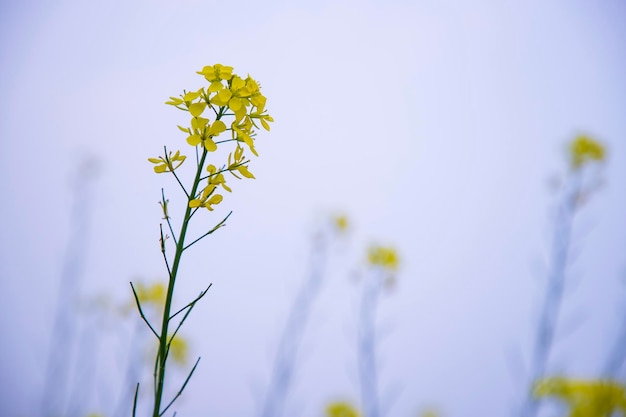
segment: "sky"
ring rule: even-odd
[[[331,216],[343,212],[350,218],[350,233],[330,247],[326,274],[306,330],[296,379],[286,410],[294,416],[321,416],[327,402],[341,398],[358,403],[354,345],[359,288],[367,246],[374,242],[396,246],[401,260],[396,289],[382,298],[377,323],[386,332],[379,344],[382,391],[397,392],[387,416],[413,416],[426,407],[436,408],[442,416],[510,415],[524,387],[523,362],[529,351],[547,267],[558,184],[567,175],[567,143],[580,133],[589,134],[607,146],[607,162],[591,173],[603,181],[576,217],[573,240],[576,255],[567,271],[574,284],[565,297],[563,327],[578,323],[578,328],[563,334],[549,369],[589,379],[599,375],[620,328],[626,307],[626,186],[626,89],[625,6],[619,1],[492,2],[400,1],[282,1],[229,3],[208,1],[30,1],[0,4],[0,144],[0,189],[5,197],[0,207],[0,279],[3,285],[0,322],[3,341],[0,364],[0,401],[9,416],[38,416],[52,325],[68,250],[79,254],[79,283],[71,287],[71,302],[90,306],[99,295],[122,304],[130,299],[129,280],[164,281],[165,275],[158,244],[161,187],[174,204],[182,201],[174,180],[154,173],[147,158],[161,154],[163,145],[192,154],[176,124],[187,123],[181,112],[163,104],[170,97],[205,85],[197,70],[219,62],[260,81],[274,124],[256,138],[259,155],[249,165],[257,180],[232,182],[233,191],[213,212],[204,214],[194,230],[198,235],[233,211],[226,227],[188,252],[175,298],[181,305],[212,283],[212,288],[189,320],[185,334],[202,362],[178,406],[179,415],[245,416],[257,413],[282,325],[299,285],[308,274],[312,234]],[[86,316],[81,323],[92,331],[94,373],[89,400],[96,412],[107,407],[127,354],[128,318]]]

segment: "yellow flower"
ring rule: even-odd
[[[333,218],[334,225],[336,229],[340,232],[345,232],[348,228],[348,219],[346,215],[338,215]]]
[[[220,120],[216,120],[213,124],[209,124],[209,120],[201,117],[194,117],[191,121],[191,130],[187,129],[186,132],[191,134],[187,137],[187,142],[194,147],[200,144],[208,151],[212,152],[216,150],[217,146],[213,139],[215,137],[226,130],[226,125]]]
[[[220,184],[228,193],[233,191],[226,184],[225,178],[222,173],[217,171],[217,169],[214,165],[210,164],[207,168],[208,173],[209,171],[208,181],[208,185],[214,188]]]
[[[240,110],[245,110],[245,107],[251,103],[247,99],[251,94],[248,88],[245,80],[235,74],[229,82],[229,88],[223,88],[219,90],[215,96],[211,99],[211,103],[221,106],[227,106],[236,113]]]
[[[150,285],[145,285],[141,283],[134,284],[135,292],[140,302],[142,309],[144,309],[150,305],[159,310],[164,307],[166,296],[166,287],[161,283],[157,283]],[[136,302],[134,298],[125,305],[122,309],[122,314],[126,314],[130,311],[136,308]]]
[[[212,206],[220,203],[223,199],[222,195],[218,194],[211,195],[212,191],[210,187],[206,187],[203,192],[201,199],[192,199],[189,203],[189,207],[193,208],[200,207],[206,207],[210,212],[214,210]]]
[[[147,158],[151,163],[156,164],[153,170],[157,173],[172,172],[179,167],[183,163],[186,158],[184,155],[180,155],[180,151],[175,151],[177,152],[173,155],[169,151],[169,156],[156,158]],[[173,162],[178,162],[174,167]]]
[[[589,137],[584,135],[580,135],[570,143],[570,152],[571,164],[574,169],[578,169],[586,163],[589,162],[596,161],[600,162],[604,160],[605,156],[605,149],[602,144]]]
[[[579,380],[560,377],[546,378],[541,380],[535,384],[534,395],[539,398],[548,396],[557,397],[566,403],[570,409],[569,417],[611,417],[613,413],[618,411],[626,416],[626,394],[625,387],[616,381],[608,380]]]
[[[254,179],[254,175],[249,171],[245,164],[243,153],[243,149],[238,145],[235,151],[234,156],[231,152],[228,157],[228,169],[232,175],[239,179],[242,179],[236,175],[233,171],[238,171],[243,177]]]
[[[327,417],[360,417],[359,412],[350,404],[346,402],[335,402],[328,405],[326,409],[326,413]]]
[[[378,266],[387,269],[391,271],[397,271],[399,263],[399,259],[395,248],[391,247],[387,247],[372,245],[368,251],[368,262],[373,266]]]
[[[178,334],[176,335],[170,344],[169,352],[172,356],[173,361],[181,365],[185,365],[187,361],[188,353],[188,345],[187,341]]]
[[[197,73],[204,75],[207,81],[211,82],[217,80],[230,80],[232,76],[233,67],[229,66],[225,66],[220,64],[215,64],[212,66],[205,66],[202,71]]]

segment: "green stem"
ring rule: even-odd
[[[155,390],[155,399],[153,413],[153,417],[160,417],[160,411],[164,387],[167,353],[168,330],[170,319],[170,314],[174,288],[179,265],[184,248],[184,243],[192,209],[188,204],[196,193],[201,180],[201,176],[208,150],[204,149],[197,170],[192,189],[189,195],[186,209],[176,247],[176,251],[169,279],[168,288],[163,314],[162,326],[159,343],[159,348],[156,360],[157,364],[155,380],[156,385]]]

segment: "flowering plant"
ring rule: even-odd
[[[196,368],[200,358],[195,363],[182,386],[168,404],[163,406],[163,395],[167,361],[170,353],[177,359],[174,354],[177,344],[176,338],[180,328],[198,301],[206,294],[210,285],[194,299],[172,314],[174,289],[183,253],[193,245],[223,226],[232,212],[213,227],[190,242],[186,243],[188,227],[193,216],[201,207],[212,211],[214,206],[223,202],[223,196],[217,193],[218,187],[229,192],[233,190],[226,184],[225,173],[230,173],[236,178],[255,178],[248,168],[249,161],[244,155],[244,147],[258,157],[254,142],[259,123],[265,130],[270,130],[269,122],[273,122],[273,118],[265,111],[266,97],[261,94],[259,83],[249,76],[243,78],[233,72],[233,67],[217,64],[205,67],[197,73],[203,76],[209,85],[194,91],[185,91],[178,97],[171,97],[166,103],[188,113],[191,117],[188,127],[177,126],[187,136],[185,141],[196,150],[195,172],[189,188],[179,176],[177,170],[188,158],[178,150],[173,154],[165,148],[163,156],[147,159],[154,164],[155,173],[171,173],[187,198],[179,233],[175,233],[169,211],[169,201],[162,190],[161,209],[170,234],[163,233],[163,224],[160,225],[160,247],[168,274],[168,280],[160,332],[153,326],[143,313],[141,298],[131,282],[131,286],[140,315],[159,342],[154,369],[154,400],[152,416],[158,417],[164,414],[181,394]],[[209,163],[209,155],[214,153],[220,144],[234,145],[234,149],[229,153],[226,163],[218,164]],[[173,261],[167,256],[168,242],[170,238],[175,249]],[[136,412],[139,384],[137,384],[133,408],[133,416]],[[223,133],[230,131],[230,137],[225,139]],[[177,323],[172,322],[177,316],[181,317]]]

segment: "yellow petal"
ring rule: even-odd
[[[159,165],[154,167],[154,171],[157,173],[162,173],[166,172],[167,168],[168,167],[164,164],[165,165]]]
[[[217,92],[223,89],[224,87],[221,81],[215,80],[216,81],[212,81],[208,89],[209,93]]]
[[[212,136],[216,136],[225,131],[226,130],[226,126],[223,121],[219,120],[216,120],[211,126],[209,130],[209,135]]]
[[[158,163],[162,163],[162,159],[158,158],[148,158],[149,161],[156,164]]]
[[[201,129],[205,127],[208,124],[209,120],[205,118],[199,117],[195,117],[191,119],[191,125],[193,129]]]
[[[210,203],[212,204],[216,204],[220,203],[223,199],[222,195],[218,194],[214,194],[209,200]]]
[[[187,141],[190,145],[195,146],[196,146],[201,143],[201,139],[200,135],[194,134],[195,135],[190,135],[187,139]]]
[[[235,112],[236,112],[242,108],[243,104],[241,99],[236,97],[235,97],[231,99],[228,104],[229,108]]]
[[[179,105],[183,103],[183,100],[177,97],[170,97],[170,100],[165,102],[165,104],[174,105]]]
[[[192,101],[199,97],[199,93],[197,92],[188,92],[190,93],[186,93],[183,97],[183,100],[187,102]]]
[[[201,205],[201,201],[197,199],[194,199],[189,202],[189,207],[194,208],[199,207]]]
[[[177,126],[179,129],[180,130],[186,133],[190,134],[189,128],[184,128],[178,125]]]
[[[217,148],[217,146],[214,141],[210,138],[206,138],[204,142],[204,146],[207,151],[212,152],[216,150]]]
[[[255,179],[254,175],[251,173],[245,165],[244,165],[237,167],[238,171],[245,177],[248,178]]]
[[[193,103],[189,105],[188,109],[192,116],[197,117],[201,115],[205,109],[206,108],[206,104],[205,102],[201,102],[199,103]]]

